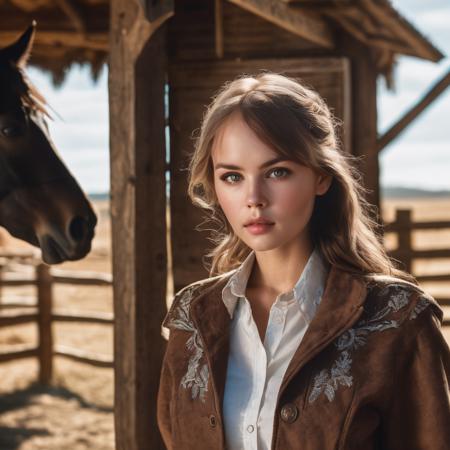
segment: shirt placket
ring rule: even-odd
[[[257,421],[266,379],[267,363],[267,357],[265,349],[261,342],[256,324],[252,316],[250,304],[245,297],[245,311],[248,327],[247,326],[248,342],[247,347],[248,351],[252,352],[252,390],[244,419],[244,434],[243,438],[245,450],[258,450]]]
[[[249,344],[248,348],[252,350],[254,355],[252,372],[253,376],[253,387],[245,418],[244,431],[245,429],[244,442],[245,450],[258,450],[259,421],[259,415],[262,405],[261,403],[266,385],[267,371],[268,364],[273,354],[281,339],[286,315],[286,307],[280,305],[278,299],[272,306],[270,312],[264,340],[264,345],[261,341],[256,324],[251,314],[251,308],[246,298],[246,312],[248,319],[249,328],[248,330]]]

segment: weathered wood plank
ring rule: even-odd
[[[109,324],[114,324],[114,318],[113,314],[108,312],[92,311],[70,311],[57,309],[53,311],[51,317],[52,321],[67,322],[81,322],[86,323]]]
[[[38,352],[38,348],[33,345],[27,344],[17,345],[12,346],[14,350],[4,351],[0,352],[0,362],[6,362],[24,358],[33,357],[37,356]]]
[[[172,16],[174,13],[174,0],[140,0],[145,12],[145,15],[150,22],[153,22],[162,18],[166,18]]]
[[[67,16],[71,21],[74,25],[75,29],[81,33],[84,34],[87,30],[86,22],[80,10],[78,5],[72,0],[56,0],[56,3]]]
[[[88,37],[76,31],[47,31],[43,30],[38,33],[37,32],[35,40],[38,45],[59,45],[62,41],[66,47],[80,48],[84,48],[96,50],[108,50],[108,36],[104,33],[101,32],[97,33],[89,33]],[[12,42],[17,36],[17,31],[0,31],[0,42]]]
[[[270,2],[262,0],[227,0],[257,15],[305,39],[320,45],[326,48],[334,48],[334,42],[333,36],[328,24],[318,16],[313,15],[312,13],[299,10],[290,7],[284,3],[280,2]]]
[[[74,348],[62,345],[56,345],[53,355],[57,356],[61,356],[70,359],[74,361],[85,363],[95,367],[110,368],[114,368],[114,360],[109,356],[88,352]]]
[[[216,56],[219,58],[223,58],[224,54],[224,36],[223,13],[223,0],[215,0],[215,44]]]
[[[38,338],[39,342],[38,346],[39,358],[39,382],[42,384],[50,384],[52,379],[53,360],[52,356],[53,348],[52,317],[51,319],[53,298],[52,297],[52,280],[49,265],[41,264],[36,267],[36,278],[38,302]]]
[[[38,318],[38,313],[26,313],[20,312],[18,313],[14,313],[2,314],[0,317],[0,327],[7,326],[11,326],[21,324],[31,323],[35,323]]]
[[[166,76],[165,31],[164,18],[153,23],[147,21],[138,0],[112,0],[110,70],[109,74],[111,198],[115,327],[114,340],[115,382],[115,429],[117,450],[156,450],[164,448],[157,426],[156,415],[156,400],[165,341],[161,335],[161,324],[166,312],[166,258],[165,137],[165,122],[164,99]]]
[[[339,50],[352,61],[350,78],[351,82],[351,117],[350,124],[352,132],[351,141],[351,154],[360,157],[358,168],[362,174],[364,186],[368,189],[367,200],[379,209],[380,205],[379,186],[379,167],[377,147],[376,143],[377,137],[377,104],[376,99],[377,87],[376,83],[377,73],[374,60],[367,47],[349,35],[343,33],[340,37]],[[380,221],[381,217],[377,216],[372,218]]]

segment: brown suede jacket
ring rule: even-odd
[[[449,397],[450,351],[441,332],[443,312],[435,300],[414,284],[395,278],[381,276],[361,277],[349,274],[331,266],[322,300],[314,318],[287,368],[277,399],[271,450],[450,450],[450,402]],[[193,283],[178,292],[163,323],[171,331],[163,363],[157,402],[158,426],[168,450],[226,450],[222,413],[222,404],[227,369],[230,317],[221,298],[222,289],[234,271]]]

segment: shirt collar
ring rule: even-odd
[[[293,289],[280,295],[280,301],[286,301],[293,298],[297,299],[299,306],[309,322],[311,321],[321,300],[325,285],[328,272],[328,268],[319,251],[316,247],[311,254],[303,271],[293,288]],[[237,302],[240,298],[245,296],[245,290],[255,259],[255,252],[253,249],[243,262],[230,278],[222,290],[222,299],[232,319]]]

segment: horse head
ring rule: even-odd
[[[89,253],[97,220],[91,204],[72,175],[59,157],[50,137],[46,120],[48,116],[45,100],[26,77],[25,66],[31,50],[35,29],[34,22],[15,43],[0,50],[0,225],[6,228],[13,236],[26,241],[33,245],[41,248],[44,262],[54,264],[69,260],[79,260]]]

